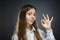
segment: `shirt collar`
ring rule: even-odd
[[[26,31],[34,32],[35,30],[34,26],[32,29],[33,30],[29,30],[27,27]]]

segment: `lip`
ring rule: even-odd
[[[34,20],[29,20],[32,22],[34,22]]]

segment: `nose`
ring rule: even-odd
[[[35,19],[35,16],[31,16],[32,19]]]

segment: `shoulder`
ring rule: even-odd
[[[46,32],[40,29],[38,29],[38,31],[40,35],[42,38],[42,39],[46,38]]]
[[[18,36],[17,33],[14,33],[11,38],[11,40],[18,40]]]
[[[46,33],[44,31],[38,28],[38,32],[41,33]]]

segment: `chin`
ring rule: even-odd
[[[31,25],[34,23],[29,23]]]

